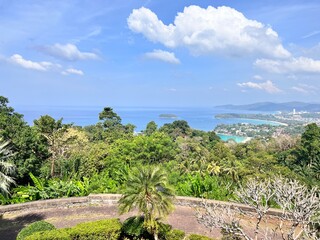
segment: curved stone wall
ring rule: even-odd
[[[11,212],[37,209],[45,209],[61,207],[85,206],[96,205],[117,205],[118,200],[122,196],[119,194],[91,194],[85,197],[75,197],[55,199],[45,200],[41,200],[30,202],[25,203],[8,205],[4,206],[0,206],[0,214]],[[202,199],[198,198],[190,197],[181,197],[177,196],[174,204],[181,206],[185,206],[196,207],[200,206]],[[245,211],[252,211],[252,208],[245,205],[241,204],[226,202],[212,200],[208,200],[209,203],[217,203],[223,205],[232,205],[237,207]],[[269,211],[269,215],[280,215],[282,212],[276,209],[272,209]]]

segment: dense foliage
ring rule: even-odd
[[[17,203],[40,199],[75,196],[82,196],[92,193],[123,193],[128,178],[135,168],[143,166],[158,166],[167,172],[168,181],[174,188],[176,195],[194,196],[222,200],[234,198],[234,189],[241,183],[254,176],[263,178],[280,175],[293,179],[297,179],[309,185],[320,185],[320,127],[315,124],[307,125],[300,138],[283,135],[271,140],[255,139],[245,143],[237,144],[230,142],[224,144],[213,131],[206,132],[192,129],[185,120],[174,121],[159,128],[155,123],[151,122],[146,126],[146,130],[138,134],[134,132],[134,126],[130,124],[123,125],[121,119],[110,107],[104,108],[99,116],[99,121],[94,125],[83,127],[63,123],[63,119],[55,119],[47,115],[35,120],[33,126],[29,126],[24,120],[22,115],[9,106],[8,98],[0,97],[0,144],[7,143],[6,147],[12,154],[5,159],[7,163],[16,165],[15,171],[6,172],[4,168],[0,168],[1,172],[15,180],[16,185],[7,183],[8,194],[0,194],[0,204]],[[1,165],[4,157],[0,154]]]
[[[100,220],[92,222],[81,223],[71,228],[53,229],[55,228],[39,230],[39,228],[35,231],[18,239],[33,240],[99,240],[110,239],[108,240],[135,239],[140,239],[153,240],[152,236],[145,232],[142,227],[143,223],[143,218],[139,217],[133,217],[126,220],[123,224],[117,219]],[[181,240],[185,239],[185,232],[176,229],[172,229],[170,225],[166,224],[162,224],[160,231],[160,240]],[[190,234],[186,239],[195,240],[210,240],[212,239],[205,236],[194,234]],[[23,232],[27,231],[31,227],[26,227],[20,231]],[[37,224],[44,221],[39,221],[29,226]]]
[[[19,240],[25,240],[26,238],[27,237],[37,232],[41,232],[45,231],[54,230],[55,228],[55,226],[50,223],[43,221],[38,221],[36,222],[35,222],[22,229],[18,234],[16,239]]]

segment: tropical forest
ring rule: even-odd
[[[304,203],[314,207],[304,225],[299,226],[300,230],[319,220],[319,207],[320,165],[320,127],[315,124],[306,125],[302,135],[293,137],[285,135],[268,140],[256,139],[243,143],[224,142],[212,131],[204,131],[192,129],[185,120],[177,120],[159,127],[152,120],[140,134],[135,133],[133,124],[122,124],[121,117],[109,107],[101,109],[98,122],[93,125],[82,127],[71,124],[64,124],[63,119],[55,119],[48,115],[35,119],[32,127],[24,121],[23,115],[17,112],[11,107],[8,99],[0,96],[0,175],[1,205],[16,204],[39,200],[86,196],[90,194],[122,194],[119,203],[119,212],[128,212],[135,208],[142,214],[142,226],[153,239],[158,239],[151,234],[160,232],[161,221],[155,217],[159,214],[168,215],[173,204],[171,197],[178,196],[187,196],[202,199],[204,208],[211,214],[198,213],[198,220],[208,226],[214,225],[207,217],[215,212],[209,209],[206,201],[210,199],[233,202],[243,202],[254,207],[259,204],[278,209],[292,210],[296,200],[303,198]],[[238,230],[233,230],[229,222],[229,227],[223,227],[225,239],[250,239]],[[277,193],[269,193],[270,190],[281,188],[286,201],[292,201],[292,205],[287,206],[276,199]],[[302,195],[290,197],[290,187],[298,192],[304,190]],[[148,203],[148,195],[141,195],[145,190],[155,202]],[[313,233],[317,238],[317,225],[313,225]],[[283,239],[294,239],[295,232]],[[305,230],[299,237],[307,235]],[[75,239],[96,239],[94,238],[71,238]],[[180,239],[168,237],[164,239]],[[312,198],[313,202],[308,201]]]

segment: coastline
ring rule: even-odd
[[[253,139],[252,137],[247,137],[234,135],[221,133],[216,132],[217,136],[218,136],[222,139],[221,140],[226,142],[227,141],[230,139],[232,139],[237,143],[245,143]],[[226,139],[223,138],[227,137],[226,138]],[[239,140],[240,139],[242,140]]]
[[[256,121],[254,120],[258,121],[262,121],[267,122],[264,124],[272,123],[283,126],[288,126],[288,124],[286,123],[276,121],[270,120],[259,119],[249,118],[228,118],[231,119],[240,119],[247,120]]]

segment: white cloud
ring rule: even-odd
[[[39,48],[40,51],[57,58],[70,61],[83,60],[92,60],[100,58],[95,53],[87,52],[82,52],[78,49],[76,45],[72,44],[67,44],[63,45],[58,43],[51,46],[46,46]]]
[[[134,9],[127,20],[129,28],[134,32],[143,34],[149,40],[153,42],[158,42],[170,48],[174,48],[182,46],[188,48],[192,53],[196,55],[212,53],[218,53],[230,56],[244,56],[249,54],[266,56],[280,58],[289,58],[291,54],[283,47],[277,33],[272,28],[257,21],[248,19],[240,12],[232,8],[224,6],[216,8],[210,6],[206,9],[196,6],[184,7],[184,11],[179,13],[175,18],[174,23],[167,25],[158,19],[157,15],[147,8]]]
[[[262,80],[263,78],[259,75],[255,75],[254,74],[253,79],[259,80]]]
[[[277,73],[296,73],[300,72],[305,73],[320,73],[320,60],[315,60],[311,58],[301,57],[297,58],[291,58],[287,60],[278,60],[264,59],[260,59],[256,60],[255,65],[260,68],[270,72]]]
[[[312,37],[317,35],[320,34],[320,31],[318,30],[316,30],[302,37],[304,39]]]
[[[54,64],[50,62],[44,62],[46,61],[40,62],[32,62],[34,61],[24,59],[21,55],[17,54],[14,54],[8,59],[9,61],[10,62],[20,66],[27,69],[31,69],[41,71],[46,71],[52,68],[57,67],[61,67],[60,65]]]
[[[168,91],[172,92],[176,92],[178,90],[175,88],[169,88]]]
[[[151,59],[155,59],[159,60],[173,64],[178,64],[180,63],[179,59],[176,58],[174,53],[166,51],[160,50],[154,50],[153,52],[149,52],[145,54],[145,57]]]
[[[268,81],[261,83],[250,82],[238,83],[237,85],[243,88],[249,88],[263,90],[267,92],[272,94],[282,92],[279,88],[277,88],[269,79]]]
[[[77,43],[78,43],[84,40],[87,40],[94,37],[99,36],[102,32],[102,27],[98,26],[98,27],[93,28],[89,33],[83,36],[81,36],[72,40],[72,42]]]
[[[77,69],[71,68],[67,69],[61,73],[64,75],[69,75],[71,74],[82,75],[80,76],[84,75],[83,71]]]
[[[310,92],[305,89],[300,87],[295,86],[294,85],[291,89],[298,92],[307,94],[308,93]]]
[[[315,94],[317,92],[318,88],[314,86],[305,84],[298,84],[298,86],[293,86],[291,89],[297,92],[303,93],[306,94]]]

